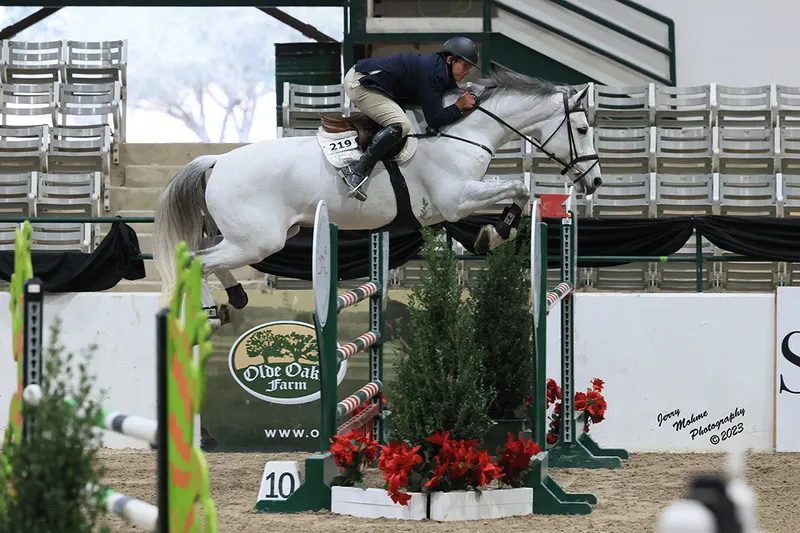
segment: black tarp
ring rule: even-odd
[[[72,251],[68,252],[36,251],[31,252],[34,276],[40,278],[47,292],[92,292],[110,289],[119,283],[122,279],[136,280],[145,278],[145,265],[143,259],[136,259],[140,254],[138,238],[134,230],[126,224],[118,222],[112,224],[109,232],[93,252],[87,253]],[[9,282],[14,269],[14,251],[1,251],[0,256],[0,277]]]
[[[800,220],[768,217],[702,216],[698,217],[671,217],[655,219],[615,218],[579,218],[578,223],[578,255],[585,256],[667,256],[679,251],[691,237],[695,229],[717,247],[746,257],[767,261],[800,262]],[[138,239],[131,227],[123,223],[114,223],[109,233],[94,252],[89,253],[73,252],[32,252],[34,275],[41,278],[47,292],[90,292],[110,289],[123,279],[134,280],[145,278],[145,267],[154,268],[153,262],[135,258],[140,254]],[[279,276],[305,280],[311,280],[311,258],[312,230],[304,227],[281,251],[253,266],[259,271]],[[369,277],[369,231],[339,231],[339,273],[342,280]],[[391,231],[389,268],[400,267],[418,255],[423,243],[419,230]],[[473,254],[475,240],[481,225],[497,223],[500,215],[473,215],[458,222],[441,224],[453,238]],[[8,282],[14,267],[13,251],[0,252],[0,276]],[[552,264],[557,264],[560,234],[552,225],[548,235],[548,250]],[[624,264],[595,261],[580,261],[578,266],[597,267]],[[559,224],[556,219],[547,224]]]
[[[692,236],[696,229],[717,247],[747,257],[769,261],[800,262],[800,220],[763,217],[702,216],[698,217],[669,217],[657,219],[610,218],[579,218],[578,223],[578,256],[668,256],[679,251]],[[312,230],[303,228],[282,251],[253,266],[264,273],[306,280],[311,280],[311,256]],[[369,232],[351,231],[339,231],[340,278],[344,280],[369,277]],[[441,224],[452,238],[462,244],[470,253],[474,253],[474,242],[482,225],[497,223],[500,215],[473,215],[458,222]],[[401,266],[418,254],[423,242],[418,229],[390,233],[390,269]],[[559,220],[546,220],[549,226],[548,239],[548,253],[551,265],[557,264],[560,258],[559,250],[560,234],[557,227]],[[590,261],[578,261],[580,267],[598,267],[620,265],[626,262]]]

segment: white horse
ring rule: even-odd
[[[347,230],[376,230],[412,225],[417,227],[458,220],[503,201],[512,200],[499,225],[482,227],[475,248],[480,254],[514,238],[519,218],[530,199],[529,189],[520,181],[482,182],[495,150],[521,136],[561,164],[563,174],[578,192],[590,194],[603,183],[583,103],[589,87],[578,91],[500,68],[468,88],[478,96],[479,108],[441,130],[440,135],[409,139],[416,146],[413,154],[397,166],[407,186],[406,202],[399,201],[385,164],[377,164],[363,191],[369,194],[367,202],[347,197],[348,189],[314,137],[287,137],[253,143],[220,155],[201,155],[181,169],[164,188],[155,206],[154,259],[162,281],[162,299],[169,298],[175,284],[174,248],[182,240],[201,257],[204,277],[214,273],[227,290],[230,304],[239,310],[247,304],[247,295],[229,271],[259,262],[282,249],[301,227],[313,227],[316,204],[323,199],[328,207],[330,221]],[[203,305],[215,326],[219,324],[213,297],[204,278]],[[445,106],[455,102],[456,94],[446,96]]]

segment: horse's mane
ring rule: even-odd
[[[577,93],[576,87],[568,85],[560,85],[544,79],[525,75],[501,66],[495,65],[489,75],[469,84],[469,89],[478,96],[479,102],[485,102],[494,95],[500,93],[504,89],[515,89],[524,92],[528,95],[537,98],[546,98],[557,94],[566,93],[570,95]]]

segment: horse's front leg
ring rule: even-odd
[[[485,225],[480,231],[475,243],[475,253],[482,254],[498,246],[515,238],[520,219],[530,197],[529,189],[521,181],[508,181],[494,182],[470,181],[465,184],[462,193],[458,207],[458,220],[478,211],[488,209],[500,202],[512,199],[512,205],[506,207],[503,212],[501,221],[495,225]]]

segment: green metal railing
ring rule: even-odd
[[[20,224],[26,221],[33,223],[107,223],[121,222],[126,224],[137,223],[154,223],[154,217],[79,217],[49,216],[41,217],[36,216],[32,217],[0,217],[0,223],[9,223]],[[153,259],[152,254],[140,254],[135,259]]]
[[[632,263],[637,262],[660,263],[672,263],[695,264],[696,292],[703,292],[703,268],[705,263],[750,262],[768,263],[773,261],[738,255],[714,256],[705,256],[702,252],[702,233],[695,230],[695,257],[679,256],[627,256],[619,255],[577,256],[577,262],[610,263]],[[457,255],[455,259],[466,261],[484,261],[486,256],[466,255]],[[422,259],[418,257],[413,259]]]

